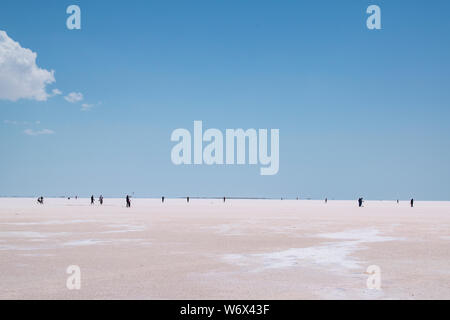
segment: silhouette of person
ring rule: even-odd
[[[99,198],[99,202],[101,206],[103,203],[103,197],[102,194]]]
[[[95,200],[94,201],[94,197],[95,196],[91,195],[91,205],[93,205]]]
[[[326,197],[325,199],[325,203],[327,203],[328,199]]]
[[[363,202],[363,198],[359,198],[358,201],[359,208],[360,207],[362,207]]]
[[[414,201],[413,197],[410,201],[411,208],[412,207],[414,207]]]
[[[189,197],[187,197],[187,203],[189,203]]]
[[[162,203],[164,203],[165,199],[164,195],[162,198]]]
[[[127,208],[131,207],[131,203],[129,195],[127,195],[126,198],[126,207],[129,207]]]
[[[226,198],[226,197],[223,197],[223,201],[225,204]]]
[[[397,203],[398,205],[399,201],[397,198]]]

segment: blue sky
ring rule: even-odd
[[[370,199],[395,199],[450,200],[450,44],[448,40],[450,29],[450,3],[446,1],[196,1],[42,1],[2,0],[0,7],[0,27],[10,38],[36,53],[38,67],[54,71],[55,82],[47,85],[46,90],[59,89],[63,93],[40,102],[32,99],[0,100],[0,196],[32,196],[89,195],[120,196],[133,193],[137,196],[242,196],[352,199],[361,196]],[[193,120],[202,120],[205,128],[255,128],[280,129],[280,170],[276,176],[260,176],[258,166],[174,166],[170,159],[172,131],[177,128],[193,129]],[[66,8],[72,4],[80,5],[82,15],[82,30],[68,30]],[[382,15],[382,30],[368,30],[366,8],[372,4],[380,5]],[[63,98],[71,92],[83,93],[83,101],[70,103]],[[28,135],[25,130],[37,133],[46,128],[54,134]],[[87,111],[81,111],[81,104],[94,105]]]

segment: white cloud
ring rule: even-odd
[[[52,130],[48,129],[36,130],[36,131],[31,129],[27,129],[23,132],[26,134],[31,136],[44,135],[48,135],[56,133]]]
[[[46,86],[51,83],[55,82],[54,72],[39,68],[36,64],[37,54],[29,49],[21,47],[19,43],[10,38],[5,31],[0,30],[0,99],[15,101],[22,99],[30,99],[40,101],[46,101],[50,96],[46,91]]]
[[[81,93],[72,92],[63,98],[67,101],[71,103],[75,103],[83,100],[83,94]]]

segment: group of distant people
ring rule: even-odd
[[[100,205],[103,205],[103,199],[104,199],[102,195],[100,195],[99,200]],[[93,195],[92,195],[90,199],[91,199],[91,205],[94,205],[95,199]]]
[[[126,206],[127,208],[131,207],[131,202],[130,197],[128,194],[126,197]],[[362,208],[364,200],[361,196],[357,201],[358,201],[358,206]],[[44,204],[44,199],[41,195],[37,200],[38,203],[42,205]],[[102,195],[100,195],[99,200],[100,205],[103,205],[103,201],[104,199]],[[91,201],[91,205],[94,205],[95,199],[93,195],[92,195],[90,199]],[[410,201],[410,206],[414,208],[414,200],[413,197]],[[190,197],[186,197],[187,203],[191,202],[190,201]],[[163,204],[165,201],[165,197],[164,196],[161,198]],[[223,197],[223,201],[225,204],[226,198],[227,197]],[[327,203],[329,198],[325,198],[325,203]],[[398,205],[399,201],[397,198],[397,203]],[[76,195],[75,199],[79,198]],[[71,197],[67,198],[70,199],[70,198]],[[298,196],[297,199],[298,201]]]
[[[131,207],[131,197],[128,195],[127,194],[125,201],[126,199],[126,207],[129,208]],[[95,199],[94,195],[91,195],[90,200],[90,204],[93,205],[95,204]],[[37,201],[39,204],[43,204],[44,203],[44,199],[43,197],[39,197],[37,200]],[[99,200],[100,205],[103,205],[104,199],[102,195],[100,195]],[[162,199],[162,203],[166,202],[165,201],[165,197],[164,196],[160,199]],[[190,201],[190,197],[186,197],[187,202],[189,203]],[[225,196],[224,198],[223,196],[223,202],[227,201],[226,200]],[[70,200],[70,197],[66,198]],[[75,198],[77,199],[78,197],[76,196]]]
[[[127,208],[131,207],[131,202],[130,197],[128,194],[126,197],[126,206]],[[100,205],[103,205],[104,199],[102,195],[100,195],[99,200]],[[90,199],[91,201],[91,205],[94,205],[95,201],[95,199],[93,195],[92,194]]]

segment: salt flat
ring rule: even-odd
[[[415,202],[415,207],[411,209],[408,202],[382,201],[366,201],[364,208],[358,208],[355,201],[343,201],[271,200],[192,200],[168,199],[162,204],[160,199],[132,199],[132,208],[126,208],[124,199],[105,199],[104,206],[89,206],[89,199],[45,199],[45,205],[38,205],[35,199],[15,198],[1,198],[0,203],[0,299],[450,299],[450,202]],[[71,265],[78,265],[81,271],[81,290],[68,290],[66,268]],[[381,290],[368,289],[366,268],[375,264],[381,268]]]

